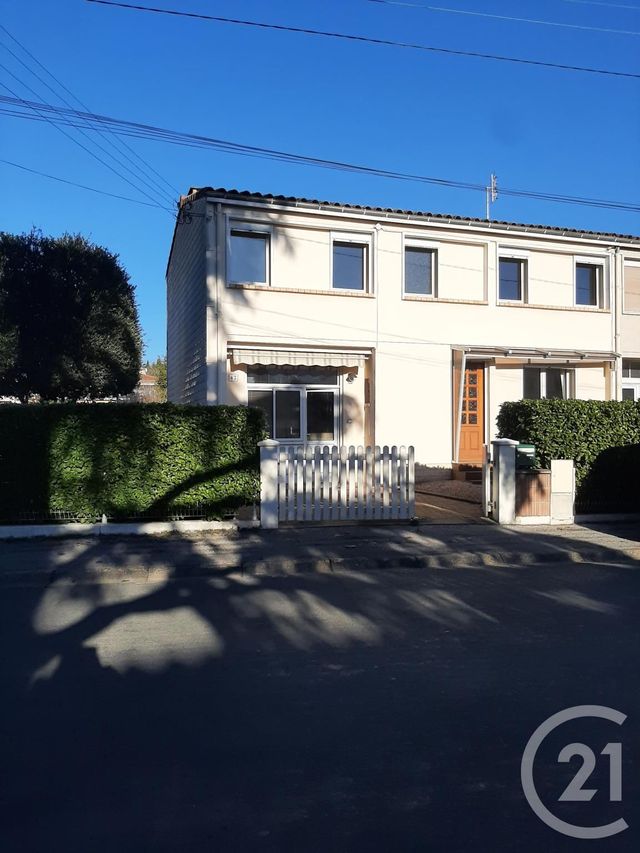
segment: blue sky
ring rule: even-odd
[[[640,200],[640,80],[598,76],[368,45],[107,8],[76,0],[0,0],[0,20],[33,54],[95,112],[184,131],[326,158],[478,183],[494,172],[505,187],[636,202]],[[151,5],[555,62],[640,72],[640,37],[474,17],[357,0],[155,0]],[[36,225],[46,233],[80,232],[118,253],[136,285],[149,359],[165,352],[165,266],[174,222],[166,212],[97,195],[0,165],[0,229],[19,233]],[[483,194],[331,171],[146,141],[133,141],[136,150],[176,188],[210,185],[476,216],[485,215]],[[49,125],[0,116],[0,158],[121,195],[135,195],[133,189]],[[445,7],[640,33],[640,0],[595,3],[549,0],[512,3],[505,0],[447,0]],[[504,197],[494,207],[494,218],[639,234],[639,214]],[[61,103],[0,46],[1,62],[50,102]],[[36,98],[0,68],[0,79],[25,98]],[[0,42],[19,50],[0,30]]]

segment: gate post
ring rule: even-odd
[[[492,503],[491,478],[491,467],[492,463],[491,456],[491,446],[486,443],[483,447],[482,480],[482,516],[486,518],[491,515]]]
[[[574,460],[551,460],[551,509],[550,514],[552,522],[574,523],[575,486],[575,479]]]
[[[516,507],[516,473],[515,462],[516,454],[515,449],[520,442],[510,439],[497,439],[492,442],[494,463],[493,478],[493,518],[499,524],[511,524],[515,523]]]
[[[278,466],[279,442],[271,439],[267,439],[257,443],[260,450],[260,528],[271,529],[277,528],[279,519],[278,506]]]

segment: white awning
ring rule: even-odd
[[[236,365],[258,365],[339,367],[356,368],[364,366],[369,354],[363,352],[324,350],[292,350],[234,347],[229,350],[233,361]]]

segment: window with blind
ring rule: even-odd
[[[624,286],[623,309],[625,313],[640,313],[640,262],[636,263],[627,262],[624,266],[624,277],[623,282]]]

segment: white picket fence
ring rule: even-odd
[[[376,520],[405,520],[413,517],[415,512],[415,464],[413,447],[382,446],[368,447],[317,445],[300,446],[280,445],[276,441],[261,442],[261,522],[263,527],[276,527],[279,522],[306,522]]]

